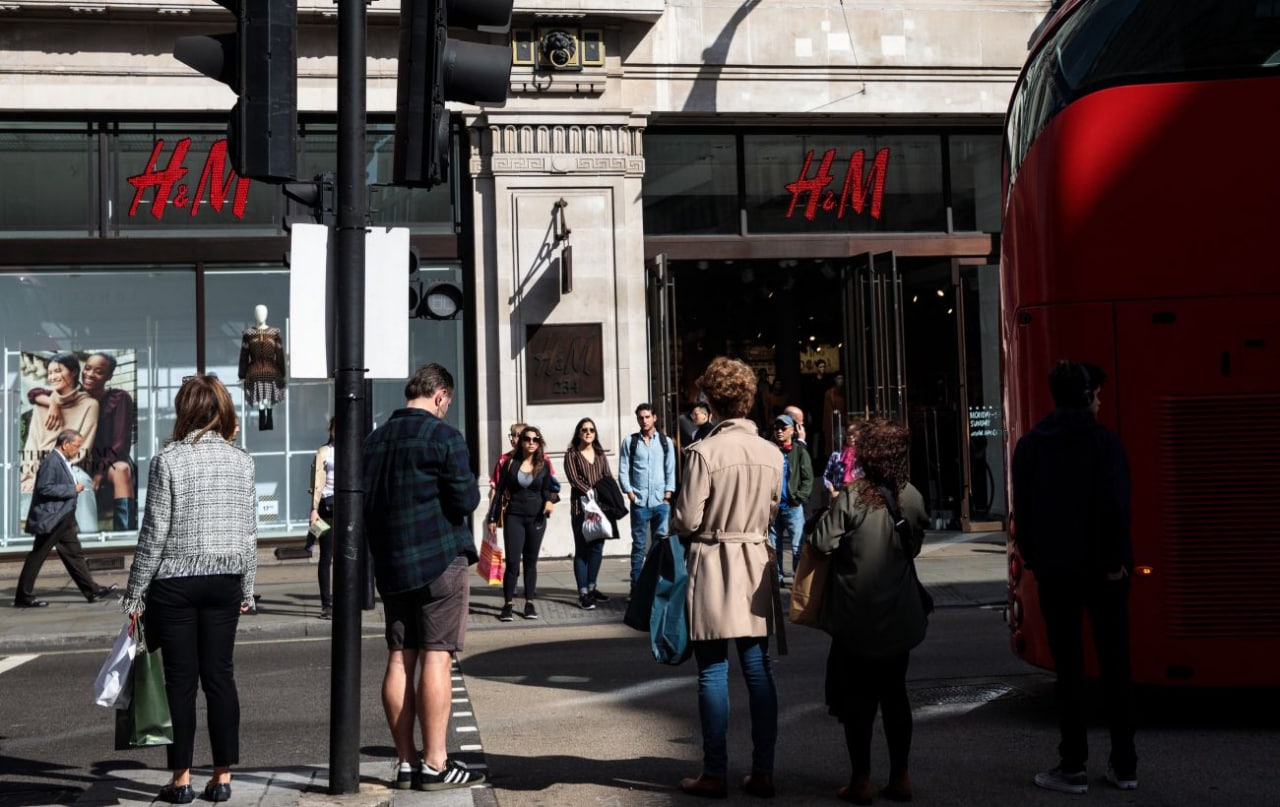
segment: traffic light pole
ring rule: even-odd
[[[365,551],[364,496],[361,479],[362,447],[366,432],[368,402],[365,397],[364,334],[365,240],[367,205],[365,168],[366,126],[366,0],[338,0],[338,89],[336,281],[336,328],[337,364],[335,385],[336,445],[334,528],[334,616],[331,651],[329,794],[352,794],[359,791],[361,580]]]

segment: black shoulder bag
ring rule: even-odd
[[[920,580],[914,564],[914,559],[907,549],[914,540],[910,527],[901,516],[894,493],[885,487],[876,486],[885,502],[886,509],[892,520],[901,540],[915,584],[919,594],[923,610],[926,615],[931,614],[935,608],[933,597],[923,585]]]

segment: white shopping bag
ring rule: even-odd
[[[137,642],[134,630],[134,622],[131,620],[126,622],[116,639],[108,657],[100,669],[94,684],[95,703],[100,706],[121,709],[128,706],[129,694],[127,684],[137,649]]]
[[[594,490],[590,490],[581,501],[581,505],[583,513],[582,534],[584,541],[589,542],[610,538],[613,534],[611,523],[605,516],[596,499]]]

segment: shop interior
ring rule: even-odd
[[[925,497],[936,529],[962,529],[966,521],[989,522],[1003,519],[1003,472],[987,466],[989,458],[1001,456],[999,441],[965,431],[966,402],[969,414],[999,406],[991,392],[999,386],[982,379],[981,343],[964,347],[965,340],[979,343],[990,336],[980,322],[979,287],[963,282],[950,259],[899,258],[869,266],[856,260],[808,259],[671,261],[667,266],[672,295],[667,315],[671,317],[674,393],[680,412],[686,412],[696,397],[695,380],[711,358],[724,354],[741,358],[758,371],[762,384],[753,415],[767,438],[769,422],[785,405],[800,405],[805,411],[810,450],[819,475],[849,421],[880,415],[906,420],[912,432],[911,479]],[[901,279],[873,290],[867,279],[872,272]],[[957,327],[968,299],[973,327]],[[967,402],[962,399],[961,368],[968,368]],[[988,373],[999,373],[986,350]],[[866,316],[866,306],[875,304],[881,314]],[[967,484],[968,508],[961,507]]]

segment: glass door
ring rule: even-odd
[[[964,487],[961,516],[964,530],[999,530],[1003,528],[1007,512],[1004,458],[1004,429],[1001,417],[999,292],[998,265],[957,265],[957,326],[962,367],[960,392],[967,456],[962,464]]]
[[[669,435],[677,434],[679,411],[677,349],[679,344],[677,322],[675,284],[672,272],[665,255],[658,255],[646,266],[646,288],[648,319],[648,335],[652,399],[660,430]]]
[[[844,270],[843,292],[846,353],[849,357],[847,377],[851,415],[864,418],[883,417],[905,422],[907,407],[906,362],[903,325],[902,284],[894,252],[866,253],[856,257]]]

